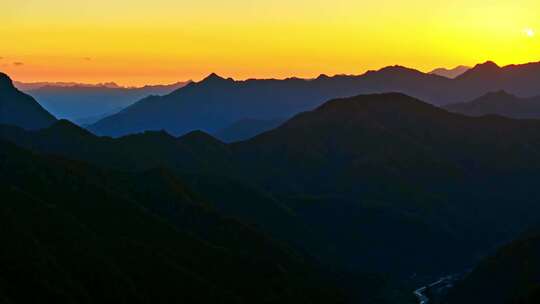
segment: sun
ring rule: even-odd
[[[531,28],[528,28],[524,29],[524,32],[526,36],[531,38],[535,36],[535,31]]]

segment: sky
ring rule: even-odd
[[[191,79],[198,80],[212,72],[237,79],[256,78],[315,77],[321,74],[360,74],[368,70],[398,64],[426,71],[439,67],[451,67],[463,64],[471,65],[491,59],[500,65],[540,61],[540,0],[456,0],[448,1],[408,0],[271,0],[262,1],[246,0],[113,0],[0,0],[0,70],[20,81],[71,81],[93,83],[114,81],[123,85],[169,83]]]

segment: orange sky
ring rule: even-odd
[[[125,85],[168,83],[190,79],[197,80],[212,72],[239,79],[294,76],[313,77],[319,74],[357,74],[387,65],[400,64],[426,71],[440,66],[451,67],[461,64],[473,65],[486,60],[493,60],[502,65],[540,60],[540,35],[536,35],[535,29],[540,30],[540,1],[454,0],[450,1],[398,0],[361,1],[357,0],[280,0],[266,1],[244,0],[200,0],[196,1],[174,0],[132,1],[124,0],[107,1],[47,0],[19,0],[2,3],[0,35],[0,69],[19,81],[72,81],[93,83],[112,81]]]

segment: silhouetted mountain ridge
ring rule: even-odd
[[[469,102],[452,104],[445,106],[444,108],[450,111],[472,116],[493,115],[497,115],[522,119],[536,119],[540,118],[540,97],[521,98],[502,90],[500,91],[487,93],[487,94]]]
[[[288,78],[283,80],[269,79],[251,79],[240,81],[211,74],[199,83],[192,83],[165,96],[146,98],[117,114],[107,117],[88,128],[100,135],[120,136],[147,130],[164,129],[174,135],[181,135],[193,130],[199,129],[212,134],[216,134],[228,126],[247,117],[256,120],[274,120],[284,117],[290,117],[301,112],[311,110],[331,99],[366,94],[390,92],[399,92],[439,105],[471,100],[492,91],[504,90],[518,96],[531,96],[540,95],[540,88],[532,84],[540,82],[540,63],[500,67],[490,61],[478,65],[454,79],[422,72],[401,66],[389,66],[376,71],[369,71],[359,76],[343,75],[330,76],[322,75],[315,79]]]

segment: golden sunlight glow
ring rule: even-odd
[[[313,77],[319,74],[357,74],[387,65],[400,64],[426,71],[440,66],[451,67],[461,64],[470,65],[492,59],[500,65],[540,60],[540,39],[532,39],[535,28],[540,28],[540,0],[460,0],[446,1],[412,0],[408,1],[394,0],[367,1],[357,0],[276,0],[268,1],[246,0],[155,0],[151,1],[133,0],[20,0],[2,2],[0,13],[2,24],[0,28],[0,69],[22,81],[69,81],[92,82],[116,81],[122,84],[134,85],[170,82],[189,79],[197,80],[212,72],[240,79],[251,77]],[[529,29],[525,34],[518,35],[524,28]]]

